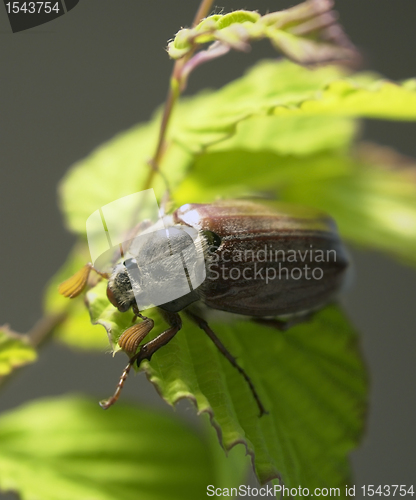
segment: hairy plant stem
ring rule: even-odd
[[[156,172],[159,171],[160,162],[163,156],[165,149],[165,139],[169,123],[175,103],[185,88],[189,76],[189,72],[182,72],[185,65],[193,55],[194,51],[192,51],[181,59],[177,60],[174,64],[170,80],[170,84],[164,107],[159,133],[158,140],[155,152],[151,160],[149,160],[150,169],[148,176],[144,185],[144,189],[150,189]],[[204,18],[208,16],[214,0],[202,0],[193,21],[192,26],[196,25]]]

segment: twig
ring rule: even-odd
[[[184,87],[183,76],[183,69],[185,65],[192,56],[195,51],[192,51],[181,59],[177,60],[174,64],[170,80],[170,84],[164,107],[159,134],[158,141],[155,152],[151,160],[149,160],[150,170],[143,189],[148,189],[151,187],[155,173],[158,172],[161,159],[165,149],[165,139],[169,122],[171,117],[174,106]],[[193,21],[192,26],[196,26],[202,19],[206,17],[210,11],[214,0],[202,0],[198,10]],[[186,76],[190,74],[187,71]]]
[[[27,334],[28,339],[31,345],[36,348],[41,346],[49,337],[57,326],[62,323],[67,316],[67,313],[59,313],[61,314],[48,315],[40,319],[34,326]]]

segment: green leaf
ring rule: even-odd
[[[306,133],[310,133],[309,144],[322,144],[318,130],[323,126],[324,139],[338,137],[335,143],[328,142],[327,147],[336,147],[340,142],[341,132],[336,129],[342,125],[346,133],[345,142],[352,139],[349,129],[345,129],[346,117],[364,117],[397,120],[416,120],[416,92],[410,81],[398,84],[380,79],[375,75],[359,74],[347,78],[340,68],[328,67],[312,70],[297,66],[286,61],[280,62],[263,61],[255,66],[243,77],[225,86],[217,92],[201,94],[183,102],[174,116],[171,134],[172,139],[197,153],[203,151],[214,142],[219,142],[237,133],[229,146],[236,147],[245,147],[245,139],[253,132],[257,138],[261,135],[256,129],[257,122],[250,123],[252,118],[267,118],[261,131],[270,125],[270,131],[266,133],[267,143],[261,138],[257,150],[271,147],[278,152],[298,154],[296,125],[300,126],[301,132],[299,153],[306,154],[304,143],[309,140]],[[274,147],[271,139],[275,126],[277,138],[287,120],[292,137],[286,150],[284,140],[278,140]],[[243,123],[247,130],[239,137],[239,130]],[[218,147],[225,149],[229,143],[225,142]],[[281,118],[274,122],[270,116]],[[332,135],[331,124],[335,129]]]
[[[83,301],[78,298],[71,306],[66,318],[54,331],[54,336],[60,341],[75,349],[90,350],[97,350],[103,352],[107,351],[108,347],[108,339],[105,330],[98,326],[91,323],[90,315]],[[65,299],[69,301],[73,299]]]
[[[416,117],[416,92],[413,84],[414,80],[406,81],[400,84],[388,81],[380,80],[369,83],[362,83],[353,79],[333,81],[319,96],[306,100],[296,108],[278,107],[274,110],[275,115],[284,116],[294,114],[301,114],[305,116],[342,116],[376,118],[414,121]]]
[[[225,140],[238,133],[242,123],[248,121],[247,126],[254,132],[257,124],[253,123],[251,127],[250,118],[266,118],[273,114],[276,107],[296,107],[306,100],[316,98],[330,83],[343,77],[344,73],[340,68],[329,66],[314,70],[309,70],[286,61],[264,61],[254,66],[247,74],[215,92],[203,92],[191,98],[183,99],[174,112],[169,136],[172,142],[180,144],[195,154],[203,152],[207,147]],[[295,125],[299,124],[302,138],[307,140],[305,130],[310,129],[315,138],[314,123],[310,120],[303,123],[302,116],[298,122],[289,121],[289,129],[294,135],[290,142],[292,150],[296,140],[297,129]],[[284,131],[284,122],[274,117],[266,123],[271,126],[271,130],[267,135],[267,143],[262,138],[258,148],[273,145],[272,136],[273,127],[277,127],[276,133]],[[331,122],[336,129],[340,120],[331,117],[333,121],[318,121],[318,127],[323,124],[323,132],[334,138],[334,134],[329,127]],[[274,148],[285,148],[285,141],[281,140]],[[346,141],[352,138],[348,128]],[[338,145],[340,132],[336,133]],[[347,122],[343,118],[342,125]]]
[[[325,179],[310,179],[310,182],[288,184],[281,191],[282,198],[288,201],[301,202],[329,213],[335,218],[343,235],[354,243],[365,247],[384,251],[408,263],[416,265],[416,178],[415,174],[416,162],[404,161],[398,154],[373,145],[369,150],[365,148],[358,154],[355,162],[351,162],[350,170]]]
[[[339,310],[333,307],[319,313],[313,322],[296,327],[285,334],[245,322],[229,325],[223,323],[214,325],[214,329],[249,374],[270,415],[258,418],[258,409],[249,389],[239,374],[221,355],[201,331],[187,323],[175,342],[158,352],[152,362],[144,367],[151,381],[156,384],[166,400],[172,404],[185,396],[195,400],[200,411],[208,412],[212,417],[214,425],[221,430],[223,448],[228,449],[242,441],[253,456],[257,475],[262,483],[280,476],[286,486],[296,487],[301,484],[311,488],[321,486],[339,487],[349,481],[347,455],[356,445],[362,432],[366,397],[365,371],[356,347],[356,336]]]
[[[282,117],[274,116],[255,116],[245,120],[238,124],[234,134],[229,138],[207,147],[207,152],[232,151],[242,148],[249,152],[274,152],[286,155],[306,156],[330,150],[346,150],[357,134],[358,124],[354,119],[320,116],[306,117],[299,115],[291,115]]]
[[[240,149],[221,152],[208,153],[197,158],[192,170],[192,175],[187,176],[175,192],[175,199],[178,205],[189,202],[190,198],[194,202],[208,202],[213,200],[217,197],[229,198],[247,196],[262,193],[285,198],[283,190],[294,184],[307,187],[311,181],[320,182],[325,179],[335,177],[351,171],[353,161],[345,154],[334,152],[329,152],[306,156],[279,155],[271,151],[258,152]]]
[[[247,51],[250,47],[250,43],[267,37],[275,48],[294,61],[304,64],[313,64],[337,60],[357,60],[359,56],[353,46],[336,21],[337,17],[331,10],[334,2],[318,0],[309,0],[290,9],[272,13],[262,16],[256,12],[251,11],[239,10],[223,15],[218,14],[207,17],[192,29],[182,29],[168,45],[168,52],[171,58],[176,59],[192,56],[193,52],[204,44],[217,42],[236,50]]]
[[[316,314],[313,321],[300,325],[283,334],[273,329],[252,324],[248,321],[214,324],[214,329],[251,378],[269,414],[259,419],[257,405],[244,379],[222,356],[204,333],[188,321],[172,341],[154,354],[150,363],[143,361],[142,366],[160,394],[172,405],[184,397],[194,400],[199,412],[208,413],[221,438],[221,443],[226,450],[242,442],[253,457],[257,475],[262,483],[282,476],[285,485],[315,487],[337,487],[348,482],[349,474],[347,453],[356,446],[362,431],[366,400],[366,376],[357,345],[356,335],[339,309],[333,306]],[[89,304],[94,314],[103,313],[94,320],[108,322],[109,308],[105,305],[104,288],[96,287],[88,293]],[[126,326],[125,315],[113,310],[110,336],[114,343]],[[167,328],[155,309],[145,313],[155,321],[155,327],[146,340],[150,340]]]
[[[36,352],[30,343],[27,337],[13,332],[6,326],[2,326],[0,329],[0,377],[7,375],[15,369],[32,362],[36,360],[37,356]]]
[[[152,156],[156,144],[159,127],[159,116],[146,125],[139,125],[117,136],[91,153],[87,158],[74,165],[61,182],[59,189],[61,205],[69,229],[85,237],[86,229],[86,220],[94,211],[111,202],[128,195],[142,190],[150,170],[148,162]],[[182,178],[192,159],[189,151],[173,143],[166,153],[163,163],[169,185],[174,186]],[[159,198],[165,192],[166,186],[162,179],[157,175],[153,187]]]
[[[204,497],[207,485],[225,481],[231,486],[237,486],[241,480],[246,461],[241,455],[232,459],[233,468],[226,461],[224,455],[216,457],[227,472],[226,477],[217,474],[208,438],[170,416],[121,404],[107,412],[102,411],[96,402],[73,397],[36,401],[5,414],[0,419],[0,438],[2,445],[0,451],[0,489],[4,491],[15,490],[23,500],[64,500],[83,499],[106,500],[137,500],[193,499]]]
[[[196,157],[212,145],[230,148],[242,143],[250,147],[247,138],[257,136],[258,141],[251,140],[252,147],[270,149],[286,153],[306,154],[330,148],[347,147],[355,134],[356,128],[354,122],[348,119],[335,117],[315,119],[296,117],[283,120],[279,117],[267,116],[277,104],[295,105],[313,96],[330,82],[342,75],[339,69],[331,67],[310,71],[286,62],[266,62],[258,66],[243,78],[225,87],[220,92],[204,92],[192,98],[181,101],[176,108],[169,131],[168,144],[161,166],[172,190],[182,181]],[[85,237],[87,218],[97,209],[115,200],[143,189],[150,168],[147,162],[154,152],[160,120],[158,112],[150,123],[139,125],[119,135],[100,147],[89,156],[72,167],[61,183],[59,188],[61,204],[69,229]],[[159,199],[167,187],[157,176],[153,187]]]
[[[197,157],[205,152],[224,151],[238,148],[253,151],[271,151],[283,154],[306,155],[329,150],[346,149],[355,136],[356,124],[347,117],[373,117],[402,120],[416,120],[416,88],[411,80],[401,85],[376,80],[376,76],[365,74],[343,79],[343,71],[332,66],[310,71],[285,61],[279,63],[267,61],[256,65],[247,75],[215,92],[206,92],[180,102],[175,109],[168,136],[168,146],[161,167],[173,191],[186,175]],[[143,189],[150,168],[147,162],[153,153],[157,138],[160,116],[159,112],[149,124],[138,126],[118,136],[98,149],[71,169],[61,184],[61,205],[70,229],[84,236],[86,220],[95,210],[119,198]],[[162,179],[157,176],[154,188],[159,199],[166,188]]]

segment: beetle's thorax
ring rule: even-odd
[[[196,267],[202,258],[202,269],[205,268],[204,252],[208,244],[204,235],[200,235],[195,229],[182,225],[172,225],[162,229],[150,229],[136,238],[131,244],[123,262],[116,265],[109,279],[107,290],[109,301],[123,313],[136,303],[139,310],[143,310],[149,307],[158,306],[169,312],[178,312],[199,299],[196,289],[201,282],[201,269]],[[166,224],[172,221],[165,218]],[[182,292],[176,294],[177,289]]]

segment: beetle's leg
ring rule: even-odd
[[[203,319],[190,311],[185,311],[188,317],[198,325],[205,332],[215,345],[218,349],[225,357],[239,372],[243,376],[247,383],[255,399],[258,406],[260,412],[260,416],[268,413],[265,409],[255,388],[250,378],[245,371],[237,362],[234,356],[229,352],[209,326],[207,322]]]
[[[153,354],[159,349],[168,343],[176,334],[182,327],[182,322],[180,316],[176,313],[172,313],[160,310],[164,318],[170,326],[169,328],[152,340],[141,346],[140,351],[130,360],[137,363],[137,366],[140,366],[141,362],[146,359],[150,361]]]
[[[309,321],[313,317],[313,313],[307,313],[300,316],[296,316],[287,320],[283,320],[275,318],[252,318],[253,322],[267,326],[276,329],[280,331],[286,331],[296,325]]]
[[[127,378],[132,367],[134,363],[129,361],[121,376],[113,396],[106,400],[103,400],[99,402],[100,406],[104,409],[107,409],[114,404],[115,404],[119,397],[125,381]]]
[[[134,324],[136,322],[137,318],[141,318],[142,320],[146,320],[150,319],[146,317],[141,314],[139,309],[137,303],[132,304],[132,308],[134,315],[132,319],[132,324]]]
[[[85,288],[91,271],[94,271],[103,278],[108,279],[109,275],[105,273],[99,271],[90,263],[88,263],[71,277],[59,285],[58,290],[60,294],[68,298],[74,298],[81,294]]]
[[[121,376],[114,395],[107,400],[101,401],[100,405],[103,409],[107,409],[115,403],[118,399],[121,391],[132,367],[137,361],[137,367],[145,359],[150,360],[153,354],[161,347],[167,344],[181,328],[182,324],[180,317],[177,313],[163,313],[163,315],[171,327],[152,340],[141,346],[139,352],[132,356],[129,361]],[[144,320],[142,323],[132,326],[123,333],[122,338],[127,334],[125,339],[129,346],[134,341],[136,350],[142,339],[148,334],[153,327],[153,320],[140,315]],[[146,321],[151,321],[151,327],[148,331],[143,327],[138,332],[135,328],[145,324]],[[135,339],[131,339],[132,335]],[[118,343],[120,343],[121,336]],[[149,322],[147,326],[150,326]]]

